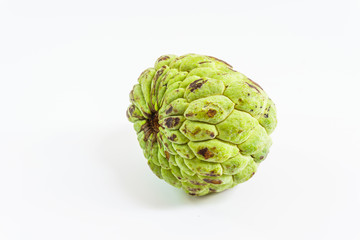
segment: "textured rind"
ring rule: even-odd
[[[157,59],[153,68],[146,69],[140,76],[130,95],[130,105],[126,113],[130,122],[134,123],[134,128],[138,136],[138,140],[150,167],[154,174],[173,186],[181,188],[190,195],[202,196],[214,192],[220,192],[246,181],[254,175],[260,162],[264,161],[272,144],[270,136],[277,124],[275,105],[259,85],[244,75],[236,71],[227,63],[214,57],[194,54],[188,54],[183,56],[169,55],[163,55]]]

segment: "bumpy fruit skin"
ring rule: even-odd
[[[277,124],[275,105],[260,86],[242,74],[232,69],[230,65],[221,60],[213,57],[194,54],[179,56],[165,55],[158,58],[153,68],[146,69],[140,76],[130,95],[131,104],[127,111],[127,118],[133,123],[141,147],[151,169],[157,176],[173,186],[181,188],[190,195],[202,196],[212,192],[220,192],[246,181],[254,175],[260,162],[266,158],[272,143],[270,136]]]

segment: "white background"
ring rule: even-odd
[[[29,1],[1,1],[0,6],[0,240],[113,239],[325,239],[360,239],[360,131],[359,94],[360,82],[360,0],[246,1],[189,1],[121,1],[71,0],[55,1],[37,0]],[[132,126],[124,115],[129,102],[128,94],[142,71],[153,64],[158,56],[169,53],[177,54],[196,53],[215,56],[228,62],[236,69],[262,85],[277,105],[279,124],[272,136],[274,142],[269,155],[251,180],[225,192],[200,198],[191,197],[159,180],[149,170],[136,139]]]

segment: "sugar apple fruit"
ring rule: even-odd
[[[246,181],[254,175],[260,162],[266,158],[272,143],[270,136],[277,124],[275,105],[260,86],[244,75],[234,70],[231,65],[214,57],[194,54],[188,54],[179,57],[174,55],[165,55],[158,58],[153,67],[145,70],[140,76],[130,95],[131,104],[127,110],[127,117],[134,125],[138,140],[151,169],[157,176],[173,186],[181,188],[190,195],[202,196],[214,192],[220,192]]]

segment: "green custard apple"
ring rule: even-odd
[[[220,192],[246,181],[254,175],[260,162],[265,159],[269,151],[272,141],[269,135],[273,132],[277,124],[275,105],[260,86],[244,75],[234,70],[231,65],[214,57],[194,54],[188,54],[183,56],[167,55],[161,56],[155,63],[154,67],[146,69],[140,76],[130,95],[131,104],[127,110],[127,117],[134,125],[138,140],[151,169],[157,176],[173,186],[181,188],[190,195],[202,196],[214,192]]]

